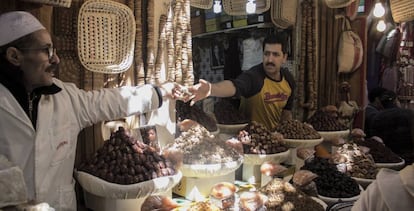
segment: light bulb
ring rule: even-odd
[[[222,11],[222,7],[220,1],[215,1],[215,3],[213,9],[214,13],[221,13]]]
[[[377,31],[382,32],[384,32],[386,28],[386,24],[385,24],[384,20],[379,20],[379,22],[378,22],[376,27]]]
[[[253,0],[248,0],[248,2],[246,4],[246,12],[249,14],[255,13],[256,11],[256,3],[252,1],[255,1]]]
[[[380,2],[377,2],[374,7],[374,11],[373,12],[374,16],[379,18],[380,17],[384,16],[385,12],[385,10],[383,6]]]

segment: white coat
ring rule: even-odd
[[[377,176],[375,181],[367,187],[367,189],[363,192],[358,200],[354,204],[351,211],[410,211],[414,210],[414,164],[411,165],[407,166],[399,172],[389,169],[381,169]]]
[[[46,202],[58,211],[65,210],[76,210],[76,200],[74,186],[73,173],[78,133],[84,128],[100,121],[114,119],[140,113],[144,113],[158,108],[160,104],[160,99],[156,89],[151,84],[138,87],[125,87],[87,92],[78,88],[73,84],[54,79],[54,83],[63,90],[53,95],[42,95],[38,107],[37,130],[33,128],[31,121],[22,108],[7,88],[0,83],[0,153],[22,169],[28,192],[28,199],[40,202]]]

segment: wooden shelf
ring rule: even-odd
[[[227,33],[234,32],[238,30],[240,30],[252,28],[269,28],[276,27],[271,23],[260,23],[256,24],[248,25],[241,27],[233,28],[221,30],[209,32],[198,34],[191,37],[196,38],[200,38],[204,37],[221,33]]]

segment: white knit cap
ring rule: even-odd
[[[0,46],[3,46],[24,36],[45,28],[38,20],[38,19],[31,14],[27,12],[21,11],[14,11],[6,13],[0,15]]]

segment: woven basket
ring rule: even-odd
[[[213,4],[213,0],[191,0],[190,3],[191,6],[196,8],[205,9],[209,9],[211,8]]]
[[[134,16],[132,10],[124,4],[108,0],[89,0],[83,4],[79,11],[78,22],[78,51],[81,63],[86,69],[94,72],[107,73],[120,73],[129,69],[133,62],[136,25]]]
[[[400,23],[400,22],[404,22],[414,20],[414,1],[412,0],[390,0],[390,4],[392,16],[395,22]]]
[[[246,8],[246,6],[247,0],[222,0],[223,9],[228,15],[235,16],[247,15]],[[270,0],[257,0],[255,1],[256,5],[256,10],[255,14],[260,14],[265,12],[270,9],[270,4],[271,4]]]
[[[21,0],[23,1],[35,3],[38,3],[50,5],[54,6],[63,7],[69,8],[71,5],[72,0]]]
[[[295,24],[296,23],[296,19],[298,0],[272,0],[271,5],[271,18],[273,23],[277,26],[283,29],[287,28]]]
[[[342,8],[346,7],[351,4],[351,3],[355,1],[356,0],[325,0],[326,5],[330,8]]]

